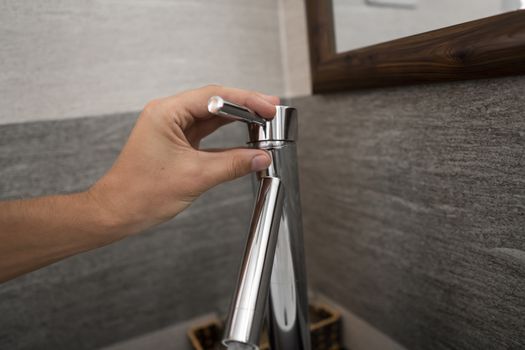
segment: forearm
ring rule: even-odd
[[[124,237],[126,231],[116,222],[112,222],[111,216],[103,210],[89,192],[84,192],[68,195],[51,196],[25,200],[19,200],[0,202],[0,282],[2,282],[72,255],[108,244]]]
[[[204,150],[198,148],[201,140],[221,126],[226,124],[228,120],[214,118],[207,109],[207,100],[214,95],[220,95],[238,104],[246,106],[264,118],[270,118],[275,115],[278,98],[257,93],[217,86],[210,86],[150,102],[139,117],[123,149],[113,167],[86,192],[68,195],[45,197],[27,200],[0,202],[0,283],[72,255],[105,245],[171,219],[191,204],[200,194],[221,183],[267,168],[272,161],[266,151],[249,148]]]

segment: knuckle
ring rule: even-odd
[[[211,90],[217,90],[222,89],[223,86],[218,84],[209,84],[205,86],[204,89]]]
[[[157,108],[161,101],[160,99],[155,99],[151,100],[145,105],[143,110],[146,114],[150,114],[152,112]]]

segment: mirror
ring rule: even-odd
[[[338,53],[356,49],[441,28],[523,8],[525,8],[525,0],[389,0],[332,0],[335,41],[335,48]]]
[[[350,89],[373,88],[387,86],[487,78],[521,74],[525,74],[525,0],[305,0],[311,68],[312,90],[315,94]]]

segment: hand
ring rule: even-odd
[[[271,161],[269,156],[264,150],[250,149],[237,149],[213,151],[199,150],[200,140],[228,122],[226,119],[210,115],[207,110],[207,100],[215,94],[239,104],[247,106],[265,118],[272,118],[275,113],[275,106],[279,101],[278,97],[262,95],[258,93],[216,86],[210,86],[150,102],[141,114],[113,168],[87,191],[79,193],[0,202],[0,282],[7,280],[75,254],[106,245],[171,218],[184,209],[203,192],[218,184],[268,167]]]
[[[208,86],[171,97],[155,100],[148,103],[142,112],[127,142],[113,167],[86,193],[97,203],[102,220],[118,234],[123,235],[137,232],[172,218],[192,203],[199,195],[218,184],[241,177],[251,172],[265,169],[271,164],[271,158],[265,151],[245,148],[208,151],[199,149],[199,144],[202,139],[230,121],[210,114],[207,110],[207,100],[214,95],[218,95],[237,104],[246,106],[265,118],[273,118],[279,98],[242,90],[217,86]]]

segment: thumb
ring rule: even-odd
[[[268,168],[271,163],[271,158],[267,151],[262,150],[237,148],[228,150],[211,152],[201,152],[205,154],[202,158],[206,163],[204,168],[207,174],[207,187],[210,188],[226,181],[230,181],[256,171],[260,171]]]

